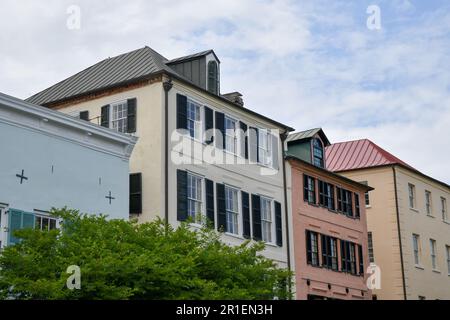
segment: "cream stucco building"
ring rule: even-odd
[[[266,255],[283,266],[289,266],[289,244],[286,229],[287,214],[284,181],[283,140],[292,129],[246,108],[239,93],[220,94],[220,61],[212,50],[172,60],[168,60],[147,46],[141,49],[102,61],[27,100],[140,138],[130,160],[130,215],[145,223],[161,216],[174,226],[190,217],[194,223],[202,217],[207,217],[217,229],[224,231],[223,239],[230,244],[240,244],[246,239],[264,240],[267,244]]]
[[[372,292],[379,299],[405,299],[409,300],[426,299],[450,299],[450,218],[448,212],[448,202],[450,198],[450,186],[420,172],[368,140],[362,140],[335,144],[327,148],[328,169],[335,171],[353,180],[366,183],[375,189],[366,195],[366,199],[370,254],[371,261],[381,268],[381,288]]]

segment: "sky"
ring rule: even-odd
[[[148,46],[170,59],[213,48],[221,61],[221,93],[238,91],[243,94],[246,107],[293,127],[298,131],[319,127],[323,128],[331,142],[368,138],[422,172],[450,184],[450,2],[442,0],[328,0],[238,0],[216,1],[192,0],[186,1],[164,0],[105,0],[99,1],[77,0],[0,0],[0,91],[21,98],[26,98],[106,58]],[[80,10],[79,20],[74,20],[73,5]],[[379,9],[379,16],[369,9],[374,6]]]

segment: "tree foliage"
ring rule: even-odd
[[[103,216],[80,215],[76,210],[53,210],[52,215],[63,220],[60,230],[45,231],[35,230],[22,230],[16,232],[16,236],[23,240],[18,244],[5,248],[0,256],[0,298],[7,299],[184,299],[192,300],[211,299],[261,299],[288,298],[286,285],[291,276],[287,270],[277,268],[272,261],[261,256],[261,252],[264,248],[264,244],[246,242],[240,246],[232,247],[221,242],[220,237],[216,232],[207,228],[194,230],[187,223],[175,229],[159,220],[151,223],[139,224],[122,220],[110,220]],[[81,271],[81,290],[69,290],[65,284],[70,275],[65,271],[72,265],[79,266]]]

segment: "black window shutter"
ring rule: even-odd
[[[324,182],[319,180],[318,182],[319,186],[319,204],[323,206],[324,205],[325,205],[324,189],[325,185],[324,187]]]
[[[276,236],[276,242],[278,246],[282,247],[283,246],[283,242],[282,223],[282,214],[281,205],[279,202],[275,202],[275,216]]]
[[[322,266],[323,266],[327,267],[328,265],[327,257],[328,253],[326,245],[326,237],[325,235],[321,235],[321,242],[322,260]]]
[[[187,97],[183,95],[179,94],[177,94],[177,129],[187,129]]]
[[[130,133],[134,133],[136,132],[137,106],[137,100],[138,99],[134,98],[133,99],[129,99],[127,102],[127,132]]]
[[[79,118],[82,120],[89,121],[89,111],[82,111],[81,113],[80,111]]]
[[[249,157],[250,161],[254,163],[258,163],[259,161],[259,154],[258,150],[259,142],[259,138],[258,129],[250,126],[249,131]]]
[[[110,114],[109,109],[110,111],[110,105],[106,105],[101,108],[101,126],[109,128],[109,124],[110,120],[109,118]]]
[[[208,145],[214,142],[214,135],[213,131],[214,127],[214,111],[208,107],[204,106],[205,118],[205,130],[206,134],[205,141]]]
[[[217,209],[218,223],[217,227],[219,231],[227,232],[226,225],[226,212],[225,185],[223,184],[216,184],[216,189],[217,197],[216,195],[217,203]]]
[[[248,132],[248,127],[245,123],[241,122],[240,123],[240,128],[242,132],[241,141],[241,155],[245,157],[245,159],[247,159],[249,158],[248,145],[248,135],[247,130]]]
[[[212,228],[214,228],[215,222],[214,198],[214,185],[213,181],[206,179],[205,178],[206,194],[206,215],[209,223],[211,223]]]
[[[225,118],[224,114],[219,112],[215,112],[215,119],[216,133],[220,136],[216,136],[215,139],[216,143],[216,147],[220,149],[225,149]]]
[[[243,222],[243,234],[244,238],[249,239],[251,238],[251,230],[250,211],[249,194],[245,192],[241,192],[242,202]]]
[[[186,221],[188,216],[187,199],[187,171],[177,170],[177,217],[178,221]]]
[[[311,265],[312,263],[312,254],[311,237],[311,233],[310,231],[306,231],[306,239],[307,257],[307,263]]]
[[[273,162],[272,160],[272,165],[275,170],[278,170],[279,168],[279,158],[278,160],[279,154],[279,137],[278,137],[275,135],[271,135],[272,139],[272,156]]]
[[[256,195],[252,195],[252,208],[253,228],[253,236],[254,240],[259,241],[263,240],[262,239],[262,233],[261,212],[261,202],[260,196]]]
[[[308,182],[308,176],[304,174],[303,176],[304,178],[304,189],[303,187],[304,193],[304,201],[309,201],[309,197],[308,193],[309,189]]]
[[[359,273],[362,277],[364,274],[364,262],[363,249],[361,245],[358,245],[358,250],[359,268]]]
[[[142,176],[141,172],[136,174],[131,174],[130,177],[130,204],[129,202],[130,208],[130,213],[133,214],[141,214],[142,212]]]

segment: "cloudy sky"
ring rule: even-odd
[[[0,91],[21,98],[25,98],[103,59],[148,45],[169,59],[211,48],[215,50],[222,62],[222,92],[239,91],[244,94],[246,106],[300,130],[323,126],[332,142],[368,138],[423,172],[450,184],[450,3],[444,0],[342,0],[296,0],[229,0],[225,1],[117,0],[90,1],[86,0],[0,0]],[[380,7],[381,29],[375,30],[367,28],[367,9],[371,4]],[[81,28],[73,31],[67,27],[68,7],[76,4],[81,11]]]

